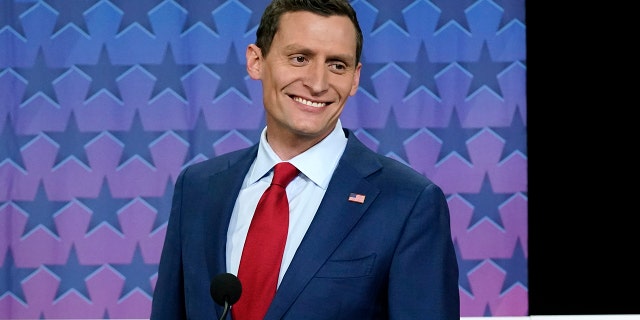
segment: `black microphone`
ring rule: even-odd
[[[242,292],[242,287],[238,278],[234,275],[230,273],[223,273],[215,276],[212,280],[210,286],[210,293],[214,301],[219,305],[224,306],[224,310],[220,320],[225,319],[231,305],[238,301]]]

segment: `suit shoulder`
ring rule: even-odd
[[[398,181],[398,183],[413,184],[423,187],[429,185],[434,184],[431,180],[408,165],[392,158],[378,154],[378,160],[382,165],[381,174],[392,180]]]

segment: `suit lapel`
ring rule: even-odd
[[[224,163],[221,169],[210,176],[206,194],[207,198],[206,205],[202,208],[204,220],[203,223],[205,242],[204,254],[207,262],[207,267],[210,279],[221,273],[226,273],[226,246],[228,225],[232,214],[235,202],[243,182],[244,178],[256,155],[257,147],[253,147],[246,152],[234,157],[229,158],[225,165]],[[219,317],[222,313],[222,308],[216,304],[216,311]]]
[[[329,257],[365,212],[369,205],[375,198],[380,191],[365,179],[368,175],[380,169],[381,165],[375,158],[371,156],[372,152],[356,139],[351,132],[347,147],[338,165],[318,210],[283,279],[265,319],[280,319],[290,307],[292,303]],[[347,199],[351,193],[365,195],[365,203],[352,202]]]

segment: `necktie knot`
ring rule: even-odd
[[[281,162],[276,164],[274,168],[274,176],[271,183],[273,185],[278,185],[284,188],[298,175],[299,170],[295,166],[288,162]]]

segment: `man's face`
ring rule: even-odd
[[[247,50],[248,70],[251,77],[262,81],[264,106],[266,111],[267,138],[306,141],[319,141],[331,132],[336,124],[348,98],[356,93],[359,82],[361,63],[356,64],[356,32],[352,23],[347,17],[341,16],[325,17],[308,12],[288,12],[282,16],[267,57],[263,57],[257,47],[253,47],[254,55],[251,47]]]

